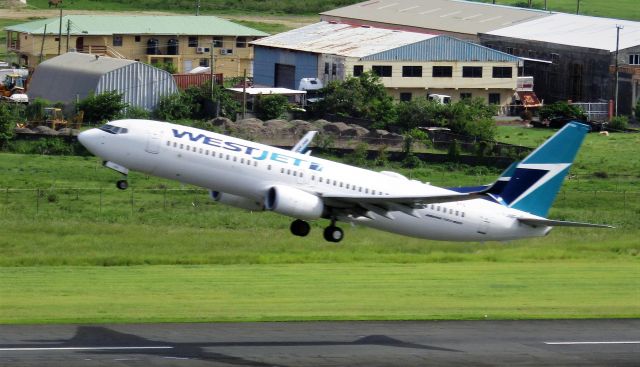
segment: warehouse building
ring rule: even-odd
[[[229,77],[242,76],[245,68],[250,76],[253,52],[249,42],[269,34],[213,16],[147,16],[75,15],[45,19],[10,26],[3,28],[7,33],[7,51],[16,57],[16,62],[23,66],[34,67],[41,61],[71,50],[79,52],[139,61],[150,64],[172,64],[178,73],[185,73],[199,66],[209,67],[213,55],[215,73],[221,73]],[[62,39],[58,36],[62,28]]]
[[[565,14],[559,13],[533,21],[480,34],[482,44],[495,49],[526,58],[525,66],[527,73],[535,78],[535,90],[537,95],[548,101],[566,100],[595,102],[613,100],[615,96],[615,78],[616,50],[618,50],[619,79],[618,113],[630,115],[640,95],[640,22]],[[617,27],[620,27],[619,42],[617,42]]]
[[[70,52],[43,62],[36,68],[31,80],[29,88],[29,98],[35,98],[39,97],[54,102],[61,102],[70,105],[92,93],[97,95],[105,92],[116,91],[123,94],[123,101],[132,106],[144,108],[148,110],[154,109],[162,96],[175,93],[178,89],[172,75],[167,72],[146,64],[134,61],[118,59],[105,56],[89,55]]]
[[[434,94],[449,95],[453,101],[465,98],[480,97],[493,104],[505,105],[510,103],[517,87],[520,58],[452,37],[327,22],[321,22],[312,25],[255,41],[254,82],[259,85],[294,89],[302,78],[319,78],[324,85],[333,80],[342,80],[350,76],[358,76],[368,70],[380,76],[389,94],[398,100],[409,100]]]
[[[484,33],[494,30],[548,16],[550,13],[544,11],[466,1],[450,0],[371,0],[320,13],[322,21],[329,21],[357,25],[366,25],[375,27],[433,34],[442,34],[477,42],[479,33]]]

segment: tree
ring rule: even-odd
[[[84,111],[84,120],[93,123],[98,123],[116,119],[122,116],[123,111],[128,107],[128,104],[122,101],[122,94],[114,90],[97,95],[92,94],[79,102],[77,106],[79,110]]]
[[[223,87],[218,85],[214,85],[212,90],[210,82],[197,86],[190,86],[186,90],[170,95],[162,97],[154,113],[157,118],[164,120],[173,121],[183,119],[203,119],[216,116],[222,116],[230,118],[234,118],[239,109],[239,105]]]
[[[259,118],[266,120],[274,119],[283,117],[288,107],[288,100],[286,96],[280,95],[264,95],[260,97],[256,107],[256,112]]]
[[[555,118],[568,118],[573,119],[586,120],[587,117],[584,112],[580,107],[572,105],[563,101],[559,101],[552,104],[543,106],[539,112],[539,116],[541,120],[547,120]]]
[[[343,81],[332,81],[323,89],[324,99],[318,102],[318,111],[324,113],[328,113],[372,120],[382,126],[395,120],[395,106],[391,97],[387,94],[386,90],[379,77],[369,72],[365,72],[359,77],[350,77]]]
[[[16,123],[20,121],[20,116],[19,109],[22,107],[17,105],[12,105],[5,103],[0,103],[0,147],[4,148],[9,141],[14,137],[15,133]]]

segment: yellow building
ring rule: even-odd
[[[154,64],[168,63],[173,65],[177,73],[185,73],[198,66],[210,66],[213,59],[215,73],[221,73],[226,77],[241,76],[245,69],[250,77],[252,74],[253,48],[250,42],[269,34],[213,16],[118,16],[96,15],[68,15],[61,18],[45,19],[6,27],[8,52],[15,55],[12,61],[22,66],[35,67],[39,62],[71,50],[80,52],[133,60]]]

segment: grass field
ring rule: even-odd
[[[581,263],[540,263],[376,264],[308,264],[274,265],[86,267],[48,267],[0,268],[0,323],[127,322],[281,321],[286,320],[371,320],[479,319],[638,317],[640,308],[638,264],[602,261]]]
[[[0,323],[300,320],[337,319],[460,319],[509,318],[640,317],[640,193],[636,183],[640,173],[634,154],[639,135],[614,134],[608,138],[590,134],[574,168],[581,174],[567,181],[551,213],[551,218],[611,223],[619,228],[612,230],[557,228],[547,237],[506,243],[448,243],[407,238],[362,227],[344,226],[346,238],[339,246],[320,239],[325,220],[313,223],[311,235],[303,239],[289,235],[289,219],[272,213],[249,213],[210,202],[205,191],[136,173],[130,175],[131,189],[123,192],[113,188],[118,175],[102,167],[96,158],[0,154]],[[452,165],[430,165],[411,171],[394,166],[389,168],[443,186],[488,183],[500,173],[492,168]],[[498,139],[533,147],[553,132],[501,126]]]

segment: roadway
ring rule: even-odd
[[[553,366],[640,366],[640,319],[612,320],[484,321],[322,322],[156,324],[98,325],[0,325],[0,366],[250,366],[254,367],[283,366]]]

